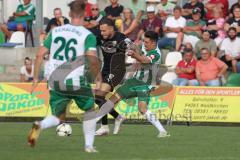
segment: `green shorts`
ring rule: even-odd
[[[125,81],[124,84],[117,89],[116,92],[117,93],[123,98],[121,99],[127,99],[131,98],[138,97],[138,101],[143,101],[147,103],[148,104],[150,97],[150,92],[151,90],[150,85],[142,81],[135,78],[133,78]]]
[[[91,110],[89,109],[93,108],[95,102],[94,101],[94,97],[91,90],[89,89],[85,91],[88,94],[84,95],[78,95],[62,94],[61,92],[53,91],[55,90],[50,90],[50,102],[51,110],[53,115],[58,116],[66,112],[66,109],[68,105],[71,101],[72,100],[74,100],[78,107],[79,108],[84,111]]]

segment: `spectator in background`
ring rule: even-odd
[[[231,6],[229,13],[229,17],[233,17],[234,14],[233,11],[235,7],[240,7],[240,0],[238,0],[236,3]]]
[[[12,34],[11,31],[24,31],[26,29],[27,25],[27,21],[32,21],[34,19],[35,13],[35,6],[29,2],[31,2],[31,0],[23,0],[23,4],[19,4],[17,8],[16,12],[13,13],[12,18],[11,16],[7,24],[8,25],[1,25],[0,27],[2,31],[7,37],[8,39],[10,38]]]
[[[214,18],[213,15],[213,9],[215,9],[215,8],[223,11],[223,17],[225,18],[227,17],[229,4],[228,0],[208,0],[206,4],[205,5],[206,11],[207,9],[206,19],[209,20]]]
[[[144,14],[146,10],[146,4],[145,0],[128,0],[128,4],[127,2],[124,7],[127,8],[131,9],[133,12],[133,14],[137,20],[141,20],[143,15],[144,15]]]
[[[234,16],[228,19],[227,22],[226,22],[224,27],[225,31],[228,31],[230,27],[235,27],[237,31],[237,36],[240,36],[240,7],[236,6],[233,10],[233,14]]]
[[[87,1],[89,0],[85,0],[86,5],[85,10],[85,16],[84,14],[85,18],[87,17],[91,17],[92,15],[91,6],[92,4]]]
[[[92,16],[88,17],[85,18],[85,22],[84,26],[90,30],[96,37],[99,37],[100,35],[99,22],[103,19],[104,15],[105,14],[101,14],[100,11],[100,10],[97,4],[92,4],[91,6]]]
[[[20,72],[20,82],[31,82],[33,80],[34,72],[34,67],[32,63],[32,60],[28,57],[27,56],[24,60],[24,66],[21,67]]]
[[[193,51],[188,49],[186,49],[185,51],[184,49],[183,60],[179,61],[176,67],[175,71],[178,76],[178,78],[174,80],[173,80],[172,84],[178,86],[185,86],[189,85],[189,81],[196,79],[195,73],[195,69],[197,61],[193,58]]]
[[[111,5],[106,7],[104,10],[106,14],[107,18],[115,21],[115,25],[118,30],[120,30],[121,26],[122,26],[122,22],[121,15],[123,11],[124,7],[118,3],[118,0],[110,0],[111,4]]]
[[[121,19],[121,14],[123,11],[124,7],[118,3],[118,0],[110,0],[111,5],[106,7],[104,10],[106,14],[107,18],[112,20]]]
[[[204,28],[206,24],[205,21],[201,20],[201,12],[199,8],[196,8],[192,10],[192,19],[188,20],[186,25],[183,29],[183,32],[180,32],[177,37],[176,44],[176,50],[179,51],[180,49],[181,44],[186,44],[187,42],[191,43],[194,48],[196,44],[199,41],[202,34],[203,26]]]
[[[59,26],[61,26],[65,24],[69,24],[69,20],[65,17],[62,15],[62,12],[60,8],[55,8],[53,12],[54,16],[55,17],[51,19],[47,25],[46,30],[45,28],[45,33],[48,34],[52,29],[53,28]]]
[[[192,83],[191,85],[210,86],[219,86],[221,85],[221,81],[220,78],[223,76],[227,69],[228,68],[226,64],[217,58],[213,57],[207,48],[202,48],[200,52],[201,52],[201,60],[198,61],[196,65],[196,74],[197,80],[190,82]]]
[[[156,18],[155,11],[155,7],[153,6],[148,6],[147,9],[147,19],[144,19],[140,27],[141,27],[141,28],[138,34],[136,41],[136,43],[139,43],[142,37],[146,31],[153,31],[157,33],[159,35],[161,35],[162,31],[162,23],[161,18],[160,20],[157,16]]]
[[[163,29],[163,33],[164,32],[166,37],[163,38],[158,41],[158,47],[161,49],[167,47],[172,47],[176,48],[176,39],[179,33],[182,32],[182,31],[186,24],[186,19],[181,16],[181,7],[177,6],[174,9],[173,17],[168,17],[166,21],[165,25]]]
[[[237,73],[237,63],[240,62],[240,39],[238,36],[237,38],[237,33],[236,28],[232,27],[230,27],[228,31],[228,38],[224,39],[221,46],[221,50],[225,52],[224,60],[229,67],[232,67],[233,72]]]
[[[167,0],[161,0],[161,1],[156,7],[156,14],[158,14],[163,22],[165,22],[168,17],[173,15],[173,12],[174,8],[176,5],[172,3]]]
[[[134,42],[137,38],[137,36],[140,30],[139,24],[137,20],[135,19],[134,18],[133,11],[131,9],[127,8],[125,8],[123,12],[124,17],[123,21],[123,25],[121,27],[120,32],[127,36],[130,39]]]
[[[41,31],[40,36],[40,43],[42,44],[47,35],[54,27],[61,26],[65,24],[69,24],[69,20],[65,17],[62,14],[62,12],[60,8],[55,8],[53,12],[54,18],[53,18],[49,21],[45,30],[46,31]]]
[[[203,3],[198,1],[199,0],[189,0],[189,2],[184,5],[183,8],[182,12],[182,16],[187,19],[192,19],[192,15],[193,9],[198,8],[199,8],[200,12],[200,18],[203,19],[204,17],[205,12],[204,9],[204,5]]]
[[[219,47],[221,43],[225,37],[226,36],[226,32],[224,30],[225,18],[224,20],[222,10],[216,8],[214,9],[213,10],[213,16],[214,18],[210,20],[207,21],[207,29],[210,33],[210,38],[215,40],[217,46]]]
[[[207,30],[203,31],[203,32],[201,41],[200,39],[195,46],[194,51],[198,60],[199,59],[201,58],[200,52],[202,50],[200,49],[207,48],[211,55],[214,57],[217,55],[217,46],[215,41],[210,38],[210,32]]]

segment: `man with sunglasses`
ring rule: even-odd
[[[100,12],[100,10],[97,4],[92,4],[91,7],[92,16],[88,17],[85,18],[85,24],[84,26],[90,30],[96,37],[99,37],[100,36],[99,23],[102,19],[104,16],[104,12]]]

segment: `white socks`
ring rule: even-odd
[[[60,124],[60,122],[59,118],[56,117],[56,116],[50,115],[52,116],[45,117],[41,122],[40,120],[40,125],[41,129],[45,129],[56,126],[59,124]]]
[[[108,100],[101,106],[101,107],[98,114],[97,113],[96,120],[98,121],[104,116],[110,112],[114,107],[114,103],[112,101]]]
[[[83,130],[85,141],[85,148],[89,148],[88,147],[92,148],[94,143],[94,139],[96,126],[96,119],[90,119],[92,120],[83,121]]]
[[[153,125],[158,129],[160,133],[164,133],[162,132],[166,133],[166,131],[158,119],[157,120],[156,114],[152,113],[150,112],[152,111],[147,110],[147,112],[145,114],[146,117],[149,122],[153,124],[151,125]]]

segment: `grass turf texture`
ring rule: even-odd
[[[26,143],[27,134],[31,125],[30,123],[0,123],[0,160],[83,160],[154,160],[240,160],[240,139],[239,135],[240,131],[240,127],[206,127],[196,126],[192,127],[182,126],[172,126],[168,128],[172,136],[168,138],[157,138],[157,131],[150,125],[123,125],[123,127],[120,134],[116,136],[111,134],[111,135],[103,137],[96,137],[96,146],[99,151],[97,154],[88,154],[83,152],[83,140],[82,127],[78,124],[71,124],[74,133],[69,137],[58,137],[55,132],[55,128],[43,131],[35,148],[30,148]]]

